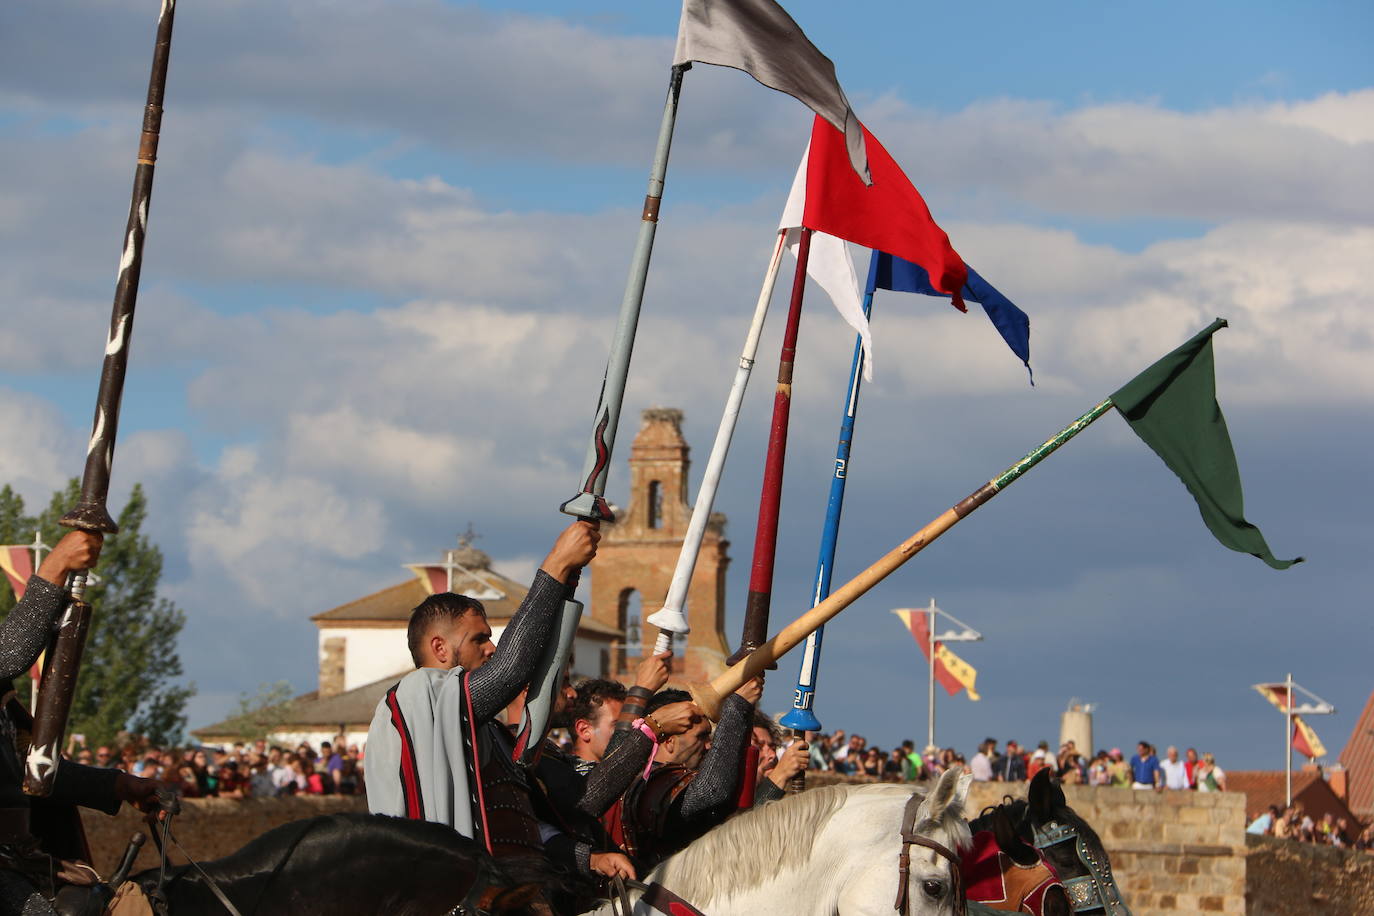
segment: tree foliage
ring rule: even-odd
[[[283,680],[277,682],[260,684],[255,695],[241,694],[236,703],[235,710],[223,724],[226,732],[245,742],[269,737],[289,721],[294,692],[289,682]]]
[[[119,534],[107,536],[95,572],[101,581],[87,588],[86,598],[93,606],[93,620],[81,666],[69,726],[69,734],[84,734],[91,743],[109,743],[122,731],[145,735],[155,743],[174,744],[185,728],[184,706],[196,689],[179,683],[184,673],[175,643],[185,623],[185,614],[157,592],[163,561],[161,550],[140,532],[147,515],[147,500],[141,486],[136,484],[118,517]],[[0,544],[28,544],[38,530],[46,544],[55,544],[65,531],[56,521],[77,502],[80,486],[74,478],[35,516],[26,515],[22,498],[7,485],[0,489]],[[13,607],[14,598],[8,582],[0,582],[0,608]]]

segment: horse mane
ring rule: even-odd
[[[852,797],[863,795],[887,795],[904,798],[913,794],[910,786],[887,784],[848,785],[840,784],[813,789],[734,816],[667,860],[652,872],[649,878],[672,888],[676,894],[699,904],[754,888],[809,860],[815,840],[823,828]],[[955,810],[939,825],[956,832],[963,820]],[[967,844],[968,836],[966,827],[961,841]]]
[[[687,899],[704,902],[719,894],[755,888],[779,872],[806,860],[821,829],[845,803],[854,787],[839,784],[809,790],[734,816],[658,866],[651,876]]]

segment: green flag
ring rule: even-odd
[[[1285,569],[1303,559],[1276,560],[1258,529],[1244,519],[1242,487],[1235,454],[1215,392],[1214,359],[1210,336],[1228,323],[1218,318],[1212,325],[1170,353],[1111,395],[1111,401],[1136,432],[1181,479],[1195,499],[1208,528],[1225,547],[1254,555],[1275,569]]]

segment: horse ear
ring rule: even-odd
[[[1033,819],[1040,821],[1048,819],[1053,809],[1052,791],[1053,787],[1051,783],[1048,768],[1039,770],[1029,783],[1027,801]]]
[[[928,820],[936,823],[940,822],[949,811],[961,817],[972,779],[972,775],[955,765],[944,772],[936,786],[926,797],[918,809],[917,824]]]

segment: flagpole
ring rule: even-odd
[[[788,316],[783,335],[773,413],[761,491],[759,512],[754,542],[754,553],[741,642],[731,661],[737,661],[753,651],[766,638],[771,597],[790,411],[793,375],[801,311],[806,281],[812,231],[804,227],[800,231],[799,245]]]
[[[1005,489],[1113,407],[1112,399],[1107,397],[1007,469],[944,512],[834,592],[826,599],[802,615],[710,682],[693,689],[693,697],[706,714],[716,719],[724,698],[774,664],[778,658],[800,643],[812,632],[842,611],[960,521]]]
[[[936,611],[935,599],[932,597],[928,613],[928,661],[929,665],[928,724],[928,739],[926,747],[926,752],[932,752],[936,747],[934,740],[935,732],[936,699],[935,686],[935,659],[936,643],[935,639]]]
[[[709,520],[734,431],[737,425],[743,399],[755,361],[762,331],[780,267],[787,231],[778,231],[772,255],[764,278],[711,452],[709,456],[671,582],[662,608],[647,618],[646,622],[660,628],[653,654],[672,652],[674,637],[688,634],[690,627],[684,608],[700,549]]]
[[[813,595],[813,606],[828,597],[836,551],[862,376],[863,349],[861,336],[857,335],[844,404],[820,545]],[[817,731],[822,727],[813,709],[824,630],[822,626],[808,637],[799,670],[792,709],[780,719],[781,724],[797,732]],[[862,304],[864,319],[870,319],[874,291],[870,282]],[[870,268],[870,281],[874,273]]]
[[[560,506],[562,512],[592,523],[615,520],[604,494],[654,241],[683,77],[691,63],[672,66],[670,82],[641,216],[641,224],[594,417],[591,436],[581,478],[581,491]],[[553,693],[557,690],[584,605],[574,598],[580,571],[575,571],[567,585],[569,597],[563,604],[553,630],[557,636],[549,641],[537,665],[526,696],[525,710],[516,735],[516,754],[521,763],[531,763],[540,746],[540,740],[552,713]]]
[[[1292,803],[1292,743],[1293,721],[1293,679],[1290,671],[1286,678],[1287,692],[1287,707],[1285,719],[1286,724],[1285,733],[1285,765],[1286,787],[1286,807],[1291,807]]]

